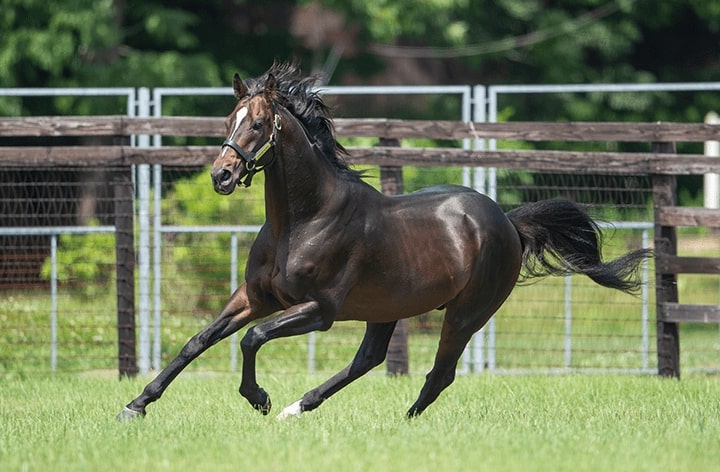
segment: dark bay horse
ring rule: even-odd
[[[560,200],[539,201],[505,213],[491,199],[470,189],[451,185],[437,186],[406,195],[387,197],[363,181],[344,161],[345,150],[336,142],[329,110],[312,87],[314,79],[303,77],[295,65],[275,64],[262,76],[245,82],[236,74],[232,83],[238,103],[226,120],[227,137],[210,172],[215,191],[227,196],[239,185],[249,186],[254,174],[264,170],[266,220],[249,254],[244,281],[215,320],[188,341],[174,360],[117,416],[122,419],[145,415],[147,405],[159,398],[176,376],[194,359],[211,346],[254,321],[275,315],[249,329],[242,339],[242,378],[239,390],[254,408],[267,415],[272,405],[269,396],[256,382],[256,355],[261,346],[271,340],[331,328],[337,320],[365,320],[366,333],[350,365],[282,411],[278,417],[295,416],[314,409],[336,392],[383,362],[396,321],[444,306],[445,313],[435,362],[416,401],[406,414],[411,417],[421,414],[454,379],[457,362],[472,335],[488,321],[512,291],[521,273],[526,278],[573,273],[585,274],[599,284],[628,292],[637,290],[636,268],[650,254],[643,250],[634,251],[606,264],[601,257],[601,235],[595,222],[575,204]]]

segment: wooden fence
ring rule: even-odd
[[[678,303],[677,276],[683,273],[720,274],[720,257],[694,258],[677,256],[677,226],[720,228],[720,210],[678,207],[676,191],[676,176],[720,173],[720,159],[693,154],[678,154],[675,147],[678,142],[720,141],[720,125],[675,123],[609,123],[587,122],[564,123],[523,122],[501,123],[471,123],[451,121],[418,121],[375,119],[336,119],[335,123],[338,137],[380,137],[380,147],[348,148],[352,163],[380,165],[390,170],[390,187],[398,184],[392,182],[392,168],[399,166],[479,166],[570,174],[648,175],[652,177],[656,260],[656,308],[658,371],[663,376],[680,376],[678,324],[689,322],[720,323],[720,305],[695,305]],[[57,146],[0,146],[0,169],[54,166],[128,166],[132,164],[158,164],[178,166],[197,166],[212,162],[218,153],[218,146],[168,146],[148,148],[131,147],[127,144],[131,135],[225,137],[222,118],[191,117],[138,118],[122,116],[0,118],[0,137],[33,137],[104,136],[115,137],[119,145]],[[487,151],[452,148],[403,148],[396,145],[398,140],[411,138],[450,139],[489,139],[531,141],[595,141],[651,143],[649,152],[587,152],[532,150]],[[132,219],[117,216],[118,238],[118,330],[127,345],[121,345],[120,361],[130,368],[134,341],[128,338],[133,329],[133,279],[134,255],[127,239],[132,237]],[[132,195],[127,192],[129,177],[116,178],[117,205],[127,205]],[[126,215],[126,211],[117,210],[117,215]]]

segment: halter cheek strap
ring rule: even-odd
[[[282,128],[282,123],[280,115],[278,113],[274,102],[272,103],[273,115],[273,129],[267,142],[255,151],[245,151],[233,140],[229,138],[224,141],[221,148],[229,147],[235,151],[237,155],[245,161],[245,165],[248,172],[242,183],[244,187],[249,187],[255,174],[261,171],[274,162],[274,152],[267,162],[261,160],[271,148],[275,146],[277,142],[277,134]]]

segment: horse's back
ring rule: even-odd
[[[480,193],[468,187],[459,185],[451,184],[441,184],[437,185],[423,188],[405,195],[409,195],[436,194],[472,193]]]
[[[477,278],[492,279],[491,274],[508,274],[507,279],[513,279],[513,286],[520,269],[522,248],[519,235],[514,225],[496,202],[487,196],[467,187],[452,185],[440,185],[420,191],[418,195],[437,195],[436,209],[438,221],[442,224],[449,224],[448,231],[461,231],[467,240],[465,246],[466,255],[472,256],[472,273]]]
[[[476,231],[497,230],[514,232],[513,228],[502,209],[489,197],[470,188],[458,185],[445,184],[424,188],[402,196],[390,197],[398,200],[397,208],[414,208],[419,212],[428,214],[428,218],[434,217],[442,224],[449,224],[458,217],[466,223],[475,223]]]

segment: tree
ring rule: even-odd
[[[57,2],[34,0],[0,0],[0,87],[88,86],[225,86],[235,71],[245,76],[261,74],[274,59],[300,59],[306,71],[325,69],[334,85],[346,82],[419,83],[525,83],[695,81],[716,80],[720,75],[720,4],[703,0],[657,2],[653,0],[423,0],[412,2],[401,0],[278,0],[263,2],[208,0],[199,4],[190,0],[65,0]],[[573,98],[555,106],[514,106],[519,116],[578,119],[614,119],[618,114],[652,112],[695,121],[705,113],[694,103],[682,107],[674,103],[612,101],[602,98],[576,105]],[[713,94],[698,99],[716,108],[719,99]],[[3,114],[20,113],[20,109],[2,103],[0,109]],[[567,115],[559,117],[556,107]]]
[[[294,8],[294,2],[274,2],[257,6],[254,2],[209,0],[200,4],[186,0],[170,2],[133,0],[65,0],[57,2],[34,0],[0,0],[0,87],[195,86],[215,86],[228,85],[233,73],[238,72],[245,76],[260,74],[274,58],[287,58],[294,54],[291,45],[286,8]],[[81,113],[75,101],[56,101],[35,108],[32,113]],[[15,115],[23,113],[23,106],[19,99],[0,99],[0,114]],[[271,24],[276,18],[286,23],[278,25]],[[118,112],[114,109],[93,112]]]
[[[350,76],[371,58],[384,66],[382,83],[502,84],[699,82],[720,80],[720,3],[701,0],[656,2],[652,0],[561,0],[550,2],[543,0],[424,0],[413,2],[398,0],[322,0],[324,5],[345,13],[349,21],[361,26],[359,37],[362,42],[357,57],[344,60],[337,69],[340,77]],[[689,95],[661,93],[647,94],[576,94],[506,97],[500,113],[505,119],[547,121],[676,121],[701,122],[708,111],[720,109],[720,95],[706,92]],[[699,190],[700,179],[680,179],[680,186],[694,195]],[[697,145],[687,145],[681,148],[701,152]]]
[[[323,5],[344,12],[350,22],[361,26],[359,37],[363,44],[357,57],[343,61],[338,69],[340,76],[351,73],[370,57],[385,62],[385,77],[395,83],[526,84],[710,81],[720,78],[720,3],[700,0],[659,2],[651,0],[562,0],[551,2],[540,0],[424,0],[413,2],[398,0],[322,0]],[[720,99],[714,94],[703,94],[690,101],[674,102],[666,96],[653,100],[610,99],[606,97],[567,97],[556,104],[517,104],[512,107],[522,119],[593,119],[598,120],[669,119],[699,121],[709,107],[720,107]]]

